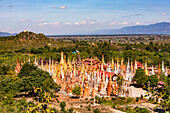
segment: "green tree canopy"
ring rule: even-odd
[[[142,68],[138,69],[137,68],[136,73],[133,79],[133,80],[137,82],[137,84],[141,86],[145,84],[147,80],[147,75],[145,75],[144,69],[140,69]]]
[[[18,75],[20,78],[18,82],[19,86],[20,86],[19,88],[20,92],[33,92],[35,88],[41,88],[46,91],[49,91],[53,89],[56,89],[58,86],[53,80],[51,76],[50,76],[48,72],[42,70],[32,64],[25,63],[27,64],[24,64],[19,74]]]
[[[81,90],[80,86],[77,85],[76,84],[72,90],[72,93],[75,95],[79,96],[81,92]]]
[[[158,84],[158,79],[157,75],[153,75],[149,76],[147,81],[150,81],[150,86],[152,87],[156,87]]]

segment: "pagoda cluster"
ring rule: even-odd
[[[167,75],[169,73],[168,69],[164,67],[164,62],[162,62],[162,68],[161,70],[160,63],[158,68],[151,67],[147,67],[147,61],[143,64],[140,63],[135,60],[135,62],[129,61],[125,64],[123,59],[116,59],[116,63],[112,58],[112,61],[110,62],[105,63],[104,59],[104,55],[102,55],[102,61],[99,61],[98,58],[89,59],[89,58],[85,59],[81,59],[79,53],[77,59],[73,58],[71,62],[68,58],[66,62],[66,56],[61,51],[61,58],[60,62],[51,59],[47,60],[40,59],[37,62],[36,57],[33,64],[37,66],[41,69],[48,72],[51,75],[55,82],[61,86],[61,90],[66,92],[68,94],[72,94],[72,90],[76,85],[81,87],[81,95],[79,95],[83,98],[93,97],[97,95],[98,96],[122,95],[129,96],[131,95],[131,92],[128,87],[132,82],[132,79],[135,75],[137,69],[139,68],[143,68],[148,76],[156,74],[163,74]],[[117,83],[117,76],[121,76],[124,80],[121,86]],[[18,74],[22,66],[20,64],[18,60],[17,59],[17,64],[15,69]],[[117,92],[121,87],[121,92]]]

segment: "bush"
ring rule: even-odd
[[[60,103],[61,111],[65,111],[65,107],[66,105],[65,101],[64,101]]]
[[[113,101],[117,99],[113,97],[111,100]]]
[[[136,102],[140,101],[139,100],[139,97],[136,97]]]
[[[79,96],[81,92],[81,90],[80,86],[76,86],[78,85],[74,86],[73,90],[72,88],[72,93],[77,96]]]
[[[113,103],[112,108],[114,108],[115,110],[116,107]]]
[[[92,101],[95,99],[93,98],[89,99]]]
[[[68,112],[69,113],[74,113],[74,109],[72,108],[71,108],[67,110]]]
[[[127,98],[123,97],[119,97],[120,100],[125,100]]]
[[[135,107],[134,110],[138,113],[149,113],[149,110],[145,108],[143,108]]]
[[[93,110],[93,113],[100,113],[100,110],[96,108],[97,109]]]
[[[88,109],[86,110],[91,111],[90,105],[85,107]]]
[[[88,100],[88,98],[85,98],[85,100]]]
[[[57,97],[56,100],[58,103],[60,102]]]
[[[132,98],[127,98],[127,102],[131,102],[132,100]]]

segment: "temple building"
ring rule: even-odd
[[[160,63],[158,69],[153,66],[151,67],[147,67],[147,62],[143,65],[139,62],[135,60],[135,62],[134,63],[128,59],[128,62],[124,62],[124,58],[114,60],[112,59],[111,63],[109,62],[105,63],[104,59],[104,55],[102,55],[102,61],[98,60],[98,58],[97,57],[93,58],[81,59],[79,52],[78,54],[78,58],[74,60],[74,56],[72,60],[68,58],[66,61],[66,57],[62,51],[61,53],[61,57],[60,62],[56,62],[58,61],[49,58],[49,60],[43,60],[42,58],[37,61],[36,57],[34,60],[34,65],[43,70],[49,72],[50,76],[51,75],[55,82],[61,86],[61,90],[64,91],[69,94],[72,94],[72,90],[75,86],[76,85],[80,86],[81,90],[81,95],[80,95],[82,98],[95,97],[95,95],[100,96],[105,96],[118,95],[128,96],[129,92],[130,92],[128,88],[129,86],[132,82],[132,80],[135,75],[137,69],[139,68],[143,68],[148,76],[156,74],[162,74],[162,73],[166,75],[170,72],[167,68],[164,67],[164,62],[162,62],[162,71],[160,65]],[[18,60],[17,59],[17,64],[15,68],[16,74],[20,71],[22,66]],[[120,86],[117,82],[117,77],[120,77],[119,76],[123,77],[124,81],[122,86],[120,88]],[[122,93],[118,93],[118,89],[122,88]]]

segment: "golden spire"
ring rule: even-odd
[[[111,65],[113,71],[114,69],[114,61],[112,57],[112,64]]]
[[[159,74],[161,74],[160,63],[159,61],[158,73]]]
[[[147,64],[147,62],[145,62],[145,74],[148,75]]]
[[[133,72],[133,63],[131,59],[131,69]]]
[[[134,70],[135,69],[136,71],[137,67],[137,62],[135,58]]]
[[[62,64],[63,66],[64,62],[63,55],[63,51],[61,51],[61,57],[60,64]]]
[[[119,59],[117,59],[117,69],[119,69]]]
[[[102,62],[104,65],[104,54],[102,54]]]

